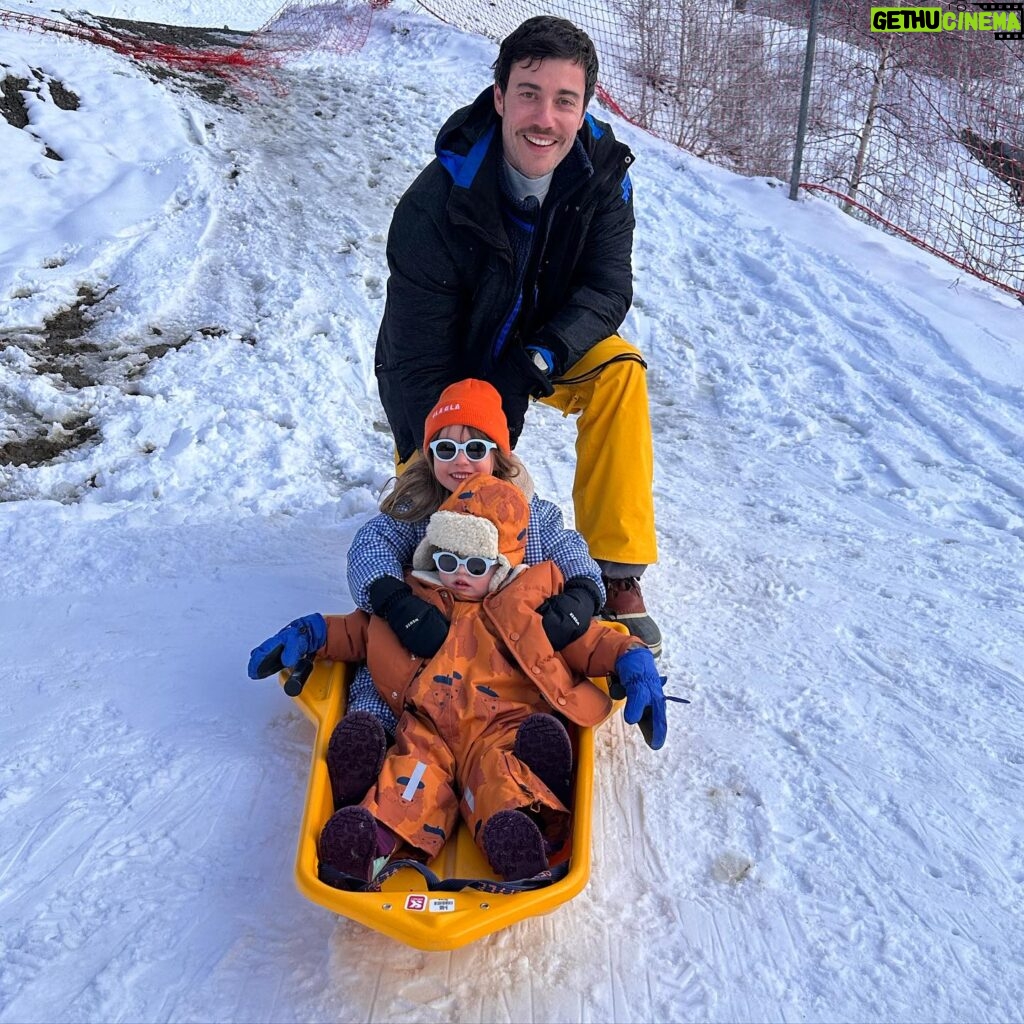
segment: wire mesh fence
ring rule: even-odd
[[[870,0],[820,0],[817,37],[801,165],[801,187],[832,198],[849,214],[902,235],[1024,299],[1024,39],[1001,39],[996,32],[961,27],[908,35],[870,31]],[[570,19],[591,34],[601,58],[599,96],[633,122],[692,153],[743,174],[789,179],[793,165],[811,0],[605,0],[601,6],[585,0],[418,0],[420,7],[453,26],[499,40],[530,16],[553,13]],[[121,24],[112,32],[0,10],[0,25],[60,31],[121,50],[131,57],[235,76],[247,69],[264,72],[309,51],[354,52],[364,45],[374,10],[387,6],[390,0],[290,0],[243,42],[196,52],[155,42]],[[934,11],[958,16],[1001,5],[935,0]],[[1024,4],[1002,4],[1003,11],[1024,19]]]
[[[316,51],[326,51],[341,55],[358,51],[364,45],[370,28],[373,11],[386,6],[390,0],[292,0],[283,5],[253,36],[254,44],[262,50],[282,58],[290,54],[301,54]]]
[[[1024,40],[995,39],[994,33],[969,29],[907,35],[871,33],[868,0],[822,0],[800,183],[835,199],[847,213],[906,236],[1024,299]],[[528,16],[556,12],[588,30],[600,52],[602,94],[632,121],[699,156],[743,174],[790,178],[793,157],[810,11],[809,0],[609,0],[601,7],[575,0],[560,0],[555,7],[527,0],[421,0],[419,5],[450,24],[500,39]],[[944,11],[977,10],[978,4],[936,3]]]

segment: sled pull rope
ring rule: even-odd
[[[611,357],[592,369],[574,377],[551,377],[551,384],[562,386],[569,386],[586,382],[594,379],[608,366],[614,363],[628,361],[638,362],[644,369],[648,369],[648,364],[636,353],[621,353]]]
[[[617,675],[613,673],[609,678],[609,695],[614,700],[621,700],[626,698],[626,692]],[[689,704],[692,702],[688,699],[665,693],[664,696],[667,701],[683,704]],[[663,684],[667,681],[667,677],[662,675],[661,679]]]

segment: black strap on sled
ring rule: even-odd
[[[412,868],[424,878],[426,890],[433,892],[455,892],[470,890],[493,894],[510,894],[533,891],[547,886],[565,877],[568,872],[569,862],[565,861],[530,878],[508,882],[485,879],[441,878],[422,862],[411,859],[401,859],[388,863],[380,873],[370,882],[349,875],[320,862],[318,866],[318,878],[327,885],[348,891],[369,892],[379,892],[383,883],[402,868]]]

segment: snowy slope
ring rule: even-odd
[[[617,719],[600,733],[593,879],[584,894],[562,909],[450,954],[417,953],[301,899],[290,877],[312,730],[276,687],[244,678],[248,649],[295,614],[352,607],[342,573],[347,546],[388,476],[390,447],[373,381],[372,350],[386,279],[383,246],[393,204],[428,157],[439,122],[486,83],[494,48],[410,11],[378,13],[365,51],[341,59],[317,53],[281,73],[285,91],[227,107],[148,78],[118,56],[79,43],[0,29],[0,63],[19,74],[42,68],[83,98],[75,112],[34,103],[36,140],[0,121],[12,181],[0,201],[0,394],[5,440],[85,417],[100,429],[93,441],[42,467],[0,465],[1,637],[8,671],[0,702],[0,1020],[457,1021],[1020,1020],[1024,996],[1024,827],[1021,823],[1024,485],[1024,361],[1020,304],[812,199],[791,204],[777,183],[735,178],[617,122],[637,156],[636,302],[624,328],[649,358],[661,558],[644,579],[648,601],[665,629],[670,688],[694,703],[670,708],[670,744],[657,755]],[[519,446],[541,490],[571,514],[573,425],[537,408]],[[275,8],[224,0],[94,3],[95,13],[254,28]],[[97,295],[86,350],[45,363],[42,325],[87,287]],[[43,141],[66,156],[58,166],[42,154]]]

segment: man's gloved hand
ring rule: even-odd
[[[566,581],[562,592],[547,599],[536,609],[541,614],[543,628],[554,650],[560,651],[585,633],[601,604],[600,590],[594,581],[584,576],[576,576]]]
[[[549,396],[555,392],[546,372],[534,359],[532,352],[525,349],[517,342],[511,342],[500,363],[490,371],[486,379],[494,386],[501,396],[503,409],[509,426],[511,442],[514,447],[523,428],[524,420],[532,398]],[[547,363],[542,353],[541,360]]]
[[[414,594],[408,584],[391,576],[385,576],[370,585],[369,594],[371,605],[375,613],[386,620],[404,647],[418,657],[429,658],[438,652],[447,637],[450,624],[439,610]]]
[[[631,649],[619,657],[614,668],[626,698],[624,717],[626,724],[638,724],[647,744],[656,751],[663,746],[667,735],[666,697],[662,691],[666,677],[659,675],[653,655],[648,648],[639,646]],[[612,697],[620,696],[613,689]]]
[[[556,360],[553,352],[550,348],[535,342],[525,346],[525,350],[527,354],[538,368],[549,378],[555,375]]]
[[[248,666],[248,676],[252,679],[262,679],[288,668],[294,668],[301,659],[315,655],[327,641],[327,625],[322,615],[315,613],[295,620],[251,651]]]
[[[537,398],[550,396],[555,391],[549,377],[554,367],[554,357],[549,349],[535,345],[524,348],[516,348],[510,355],[510,368],[516,372],[522,381],[522,390],[531,397]]]

